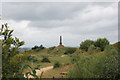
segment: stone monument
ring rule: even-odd
[[[62,44],[62,36],[60,36],[60,42],[58,47],[64,47]]]

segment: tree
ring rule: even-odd
[[[88,49],[90,46],[91,45],[95,44],[94,43],[94,41],[92,40],[87,40],[83,41],[80,45],[80,49],[87,51],[88,51]]]
[[[7,24],[3,24],[0,30],[0,35],[2,38],[2,77],[4,78],[8,78],[9,77],[10,78],[15,76],[15,72],[16,73],[19,71],[17,70],[19,67],[19,65],[12,64],[12,62],[10,60],[12,57],[16,55],[19,51],[18,52],[20,45],[21,47],[24,43],[24,41],[20,41],[19,38],[15,37],[14,39],[12,36],[12,34],[14,30],[12,30],[8,29],[8,24],[6,23]]]
[[[107,45],[109,45],[109,41],[105,38],[100,38],[96,40],[94,44],[96,46],[94,47],[99,47],[101,51],[105,51],[104,50]]]
[[[37,46],[37,45],[33,47],[32,50],[38,51],[43,49],[46,48],[42,46],[44,45]]]
[[[43,49],[46,48],[42,45],[41,44],[39,48],[41,49]]]
[[[33,50],[38,49],[36,48],[40,48],[36,45],[31,49]]]

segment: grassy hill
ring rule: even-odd
[[[115,43],[114,42],[113,46],[118,47],[120,47],[120,41]]]
[[[86,78],[86,77],[90,78],[94,77],[98,78],[103,77],[105,77],[100,74],[108,75],[104,71],[106,70],[102,71],[104,68],[109,72],[105,66],[109,66],[108,69],[109,67],[112,71],[111,72],[116,75],[117,71],[115,70],[113,70],[113,68],[117,68],[116,65],[117,67],[116,59],[117,53],[115,49],[116,48],[109,46],[111,47],[106,48],[105,51],[101,51],[89,53],[90,52],[83,51],[78,48],[72,47],[52,47],[43,49],[39,51],[31,50],[27,51],[22,53],[22,55],[20,54],[16,55],[13,59],[10,59],[14,62],[12,63],[16,63],[16,61],[17,61],[24,64],[25,63],[32,67],[32,68],[38,65],[41,65],[41,69],[42,68],[50,66],[54,66],[55,63],[58,62],[62,65],[61,66],[57,68],[52,69],[44,73],[42,77],[45,78],[50,78],[54,77],[57,78],[61,78],[61,73],[63,72],[67,72],[68,74],[69,75],[63,77],[69,77],[73,78],[75,77]],[[44,59],[42,58],[46,58],[49,59],[50,63],[48,62],[40,62]],[[31,70],[29,69],[24,69],[23,73],[29,72]],[[28,59],[30,56],[34,56],[33,62],[31,58],[29,61]],[[86,75],[81,75],[81,74],[85,74]],[[115,45],[118,43],[114,44]],[[114,58],[115,56],[115,60]],[[80,69],[80,73],[79,71]],[[111,63],[112,62],[114,63]],[[107,63],[109,64],[106,64]]]
[[[60,68],[56,68],[52,70],[49,71],[49,74],[48,72],[44,74],[47,74],[42,76],[45,77],[54,77],[52,76],[60,78],[58,77],[60,77],[60,73],[63,72],[65,72],[69,70],[73,64],[71,62],[71,55],[75,53],[77,50],[78,52],[78,48],[70,47],[49,47],[51,48],[46,48],[39,51],[31,50],[23,52],[19,52],[21,53],[15,56],[13,57],[15,58],[11,59],[12,62],[16,64],[18,62],[25,64],[27,64],[33,68],[38,65],[41,65],[41,69],[42,68],[50,66],[54,66],[55,63],[58,62],[62,65]],[[49,59],[50,61],[50,63],[46,62],[41,62],[44,57],[45,59],[45,57]],[[33,60],[28,60],[28,59],[30,56],[34,56],[34,62],[31,61]],[[31,70],[29,69],[24,69],[23,73],[29,72]],[[54,72],[56,73],[56,76],[51,74]],[[65,54],[66,53],[68,54]]]

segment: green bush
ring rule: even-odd
[[[104,50],[107,45],[109,45],[109,41],[105,38],[100,38],[96,40],[94,44],[96,46],[94,47],[98,47],[102,50],[100,51],[104,51]]]
[[[61,67],[61,63],[60,62],[56,62],[55,64],[54,62],[54,68],[56,68]]]
[[[75,52],[76,50],[76,48],[68,48],[65,52],[64,54],[71,54]]]
[[[49,62],[50,64],[50,60],[49,59],[45,57],[45,58],[42,59],[41,62]]]
[[[118,60],[119,58],[117,50],[113,47],[109,46],[104,50],[107,50],[103,53],[100,53],[94,54],[87,56],[83,56],[81,55],[79,59],[79,62],[77,62],[75,67],[71,70],[68,76],[70,78],[118,78],[118,77],[120,74],[118,70]]]
[[[88,51],[95,50],[97,48],[93,45],[90,45],[88,49]]]
[[[94,42],[93,40],[86,40],[84,41],[80,44],[80,49],[87,51],[88,51],[88,48],[95,43]]]
[[[99,52],[102,50],[98,47],[96,47],[96,51]]]
[[[36,57],[34,56],[28,56],[27,59],[29,61],[35,62],[38,61]]]
[[[90,53],[96,53],[101,51],[99,47],[94,47],[96,46],[92,45],[88,48],[88,53],[92,54]]]

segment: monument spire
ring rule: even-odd
[[[60,36],[60,42],[58,47],[64,47],[62,44],[62,36]]]
[[[62,37],[60,35],[60,45],[62,45]]]

